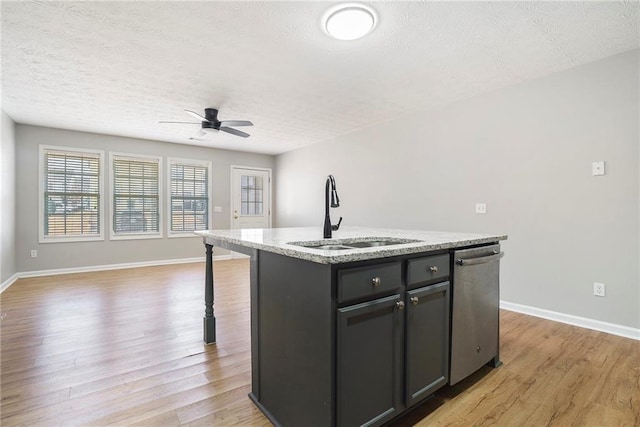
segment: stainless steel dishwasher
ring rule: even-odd
[[[495,367],[499,365],[499,261],[505,253],[500,252],[500,244],[455,251],[454,257],[452,304],[450,384],[455,384],[468,376],[489,362]]]

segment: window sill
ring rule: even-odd
[[[105,240],[104,236],[93,236],[89,237],[75,236],[62,237],[64,236],[58,236],[54,237],[40,237],[38,243],[42,244],[55,243],[90,242],[101,241]]]
[[[194,232],[188,232],[184,233],[171,233],[167,235],[167,238],[199,238],[201,237],[194,234],[192,233]]]
[[[138,240],[155,239],[159,239],[163,238],[162,234],[137,234],[133,233],[129,234],[110,235],[110,240],[116,241],[119,240]]]

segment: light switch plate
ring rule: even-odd
[[[592,175],[594,176],[605,175],[605,162],[603,161],[597,161],[592,163]]]
[[[486,203],[476,203],[475,208],[475,213],[478,214],[486,214],[487,212],[487,207]]]

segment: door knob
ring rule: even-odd
[[[381,279],[378,277],[374,277],[372,280],[372,285],[375,287],[377,287],[381,285]]]
[[[419,302],[419,298],[414,296],[410,298],[410,302],[414,305],[417,305]]]
[[[438,267],[436,266],[430,266],[429,269],[430,272],[433,273],[437,273],[438,271]]]
[[[404,302],[402,301],[397,301],[395,305],[396,305],[396,306],[399,310],[403,310],[405,306]]]

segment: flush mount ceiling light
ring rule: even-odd
[[[339,40],[354,40],[362,37],[373,30],[377,21],[375,12],[369,7],[361,4],[350,3],[340,5],[330,9],[325,15],[323,21],[325,30],[327,34]]]

